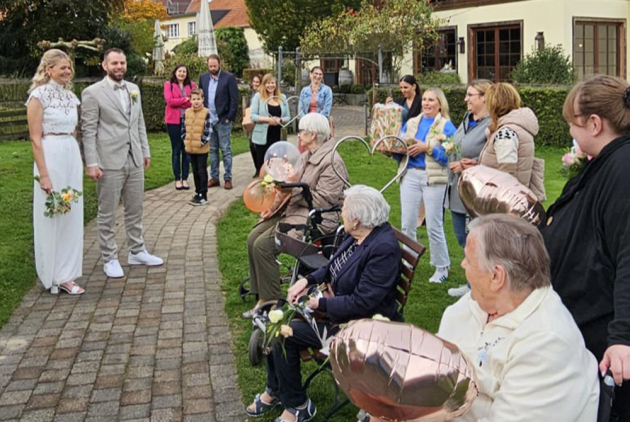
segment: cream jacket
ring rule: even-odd
[[[583,339],[571,315],[551,287],[534,290],[517,309],[487,324],[488,316],[471,297],[469,292],[444,312],[438,336],[456,344],[467,356],[475,368],[480,392],[470,411],[455,421],[510,422],[514,421],[595,422],[597,413],[599,390],[598,368],[595,358],[585,347]]]

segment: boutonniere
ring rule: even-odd
[[[130,97],[133,103],[136,103],[138,101],[139,93],[138,91],[134,90],[130,92]]]

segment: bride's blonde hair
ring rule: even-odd
[[[47,72],[47,67],[53,67],[63,60],[67,60],[69,62],[72,69],[72,76],[74,76],[74,69],[72,66],[72,62],[67,54],[61,50],[57,49],[50,49],[43,54],[39,65],[32,79],[32,83],[28,91],[30,93],[31,91],[39,86],[47,84],[50,80],[50,76]],[[63,86],[66,89],[72,89],[72,85],[71,80]]]

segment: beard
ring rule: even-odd
[[[213,76],[217,76],[220,70],[220,67],[219,69],[213,70],[209,70],[209,71]]]
[[[122,72],[122,73],[118,75],[112,71],[108,69],[107,72],[107,76],[111,79],[116,82],[120,82],[123,80],[125,72]]]

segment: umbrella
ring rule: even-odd
[[[197,29],[198,39],[198,55],[201,57],[207,57],[212,54],[218,54],[210,11],[209,2],[212,1],[200,0],[200,11],[198,17]]]
[[[154,31],[154,40],[153,57],[155,66],[154,67],[154,74],[158,75],[162,74],[164,70],[164,66],[163,62],[165,59],[164,42],[163,35],[161,29],[159,20],[155,20]]]

